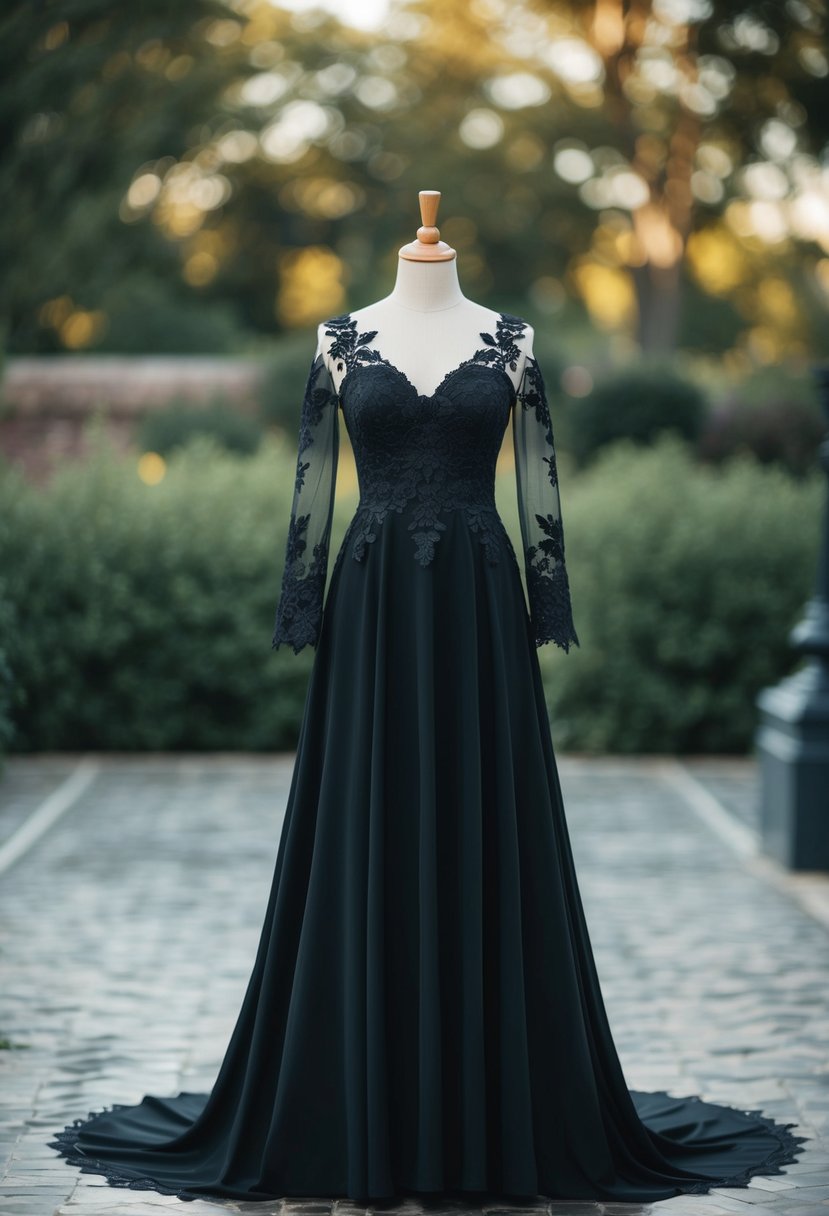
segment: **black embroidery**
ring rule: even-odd
[[[367,344],[378,331],[358,334],[355,320],[348,315],[330,320],[326,333],[335,338],[329,352],[338,370],[346,369],[339,391],[356,458],[361,492],[360,501],[349,534],[353,559],[361,561],[389,511],[408,511],[415,558],[425,568],[435,559],[435,548],[447,526],[441,517],[446,511],[463,509],[471,530],[477,534],[489,563],[497,564],[507,535],[493,499],[495,465],[515,390],[506,368],[516,369],[521,352],[514,339],[527,327],[521,318],[499,314],[495,336],[485,331],[479,335],[485,344],[444,376],[434,393],[421,395],[405,373]],[[499,396],[489,392],[449,394],[453,380],[474,366],[501,372],[505,391]],[[351,381],[354,372],[363,367],[382,367],[383,401],[378,403],[374,370],[365,380]],[[389,383],[398,390],[398,398],[389,400]],[[475,381],[467,375],[462,383],[473,389]]]
[[[502,312],[492,333],[481,331],[483,345],[445,375],[433,393],[421,394],[407,376],[370,344],[379,331],[360,332],[351,313],[329,319],[322,328],[330,341],[326,358],[318,345],[303,399],[293,505],[289,527],[282,589],[273,643],[289,642],[296,652],[307,644],[316,646],[321,631],[336,464],[339,405],[350,434],[361,494],[336,558],[334,573],[347,551],[357,563],[363,561],[389,512],[404,513],[416,563],[425,568],[434,562],[450,511],[460,511],[482,546],[486,560],[495,566],[504,554],[517,565],[517,557],[495,504],[495,466],[512,407],[518,496],[530,617],[536,644],[554,641],[566,650],[578,641],[572,622],[551,420],[541,371],[530,350],[524,351],[524,365],[517,389],[510,373],[518,369],[527,322]],[[344,374],[336,392],[332,368]]]
[[[317,645],[321,625],[337,459],[337,420],[338,400],[322,354],[317,352],[312,363],[302,403],[292,509],[288,530],[281,593],[277,609],[272,645],[275,650],[283,643],[290,644],[296,654],[304,645]],[[323,486],[324,497],[318,497],[314,488],[307,489],[307,476],[314,460],[318,462],[317,483]]]
[[[514,420],[516,439],[516,460],[528,596],[536,644],[554,641],[567,652],[571,643],[580,644],[573,624],[570,591],[565,562],[564,538],[559,499],[557,468],[551,418],[542,373],[535,357],[528,352],[517,395],[517,402],[521,412]],[[545,468],[549,491],[522,489],[524,485],[532,485],[530,463],[536,461]],[[543,514],[534,508],[550,504]]]

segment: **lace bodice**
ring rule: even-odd
[[[378,330],[361,331],[350,313],[321,323],[302,402],[295,484],[272,646],[289,643],[297,653],[304,645],[317,645],[322,621],[339,444],[339,413],[341,407],[357,465],[360,498],[336,559],[339,563],[348,547],[354,560],[362,561],[389,512],[406,512],[414,562],[426,567],[433,561],[448,511],[461,511],[482,545],[487,562],[497,563],[505,552],[515,556],[494,501],[496,459],[512,412],[517,495],[530,617],[537,646],[552,640],[565,650],[578,641],[572,619],[552,425],[542,374],[527,337],[528,324],[517,316],[500,313],[493,332],[480,332],[483,345],[445,375],[433,394],[424,394],[373,345]]]

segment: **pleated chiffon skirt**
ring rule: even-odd
[[[644,1202],[736,1184],[794,1161],[804,1137],[758,1113],[667,1094],[628,1090],[604,1008],[573,861],[536,652],[517,563],[505,532],[500,562],[491,563],[462,511],[450,511],[431,566],[417,564],[406,513],[388,515],[360,561],[354,561],[349,529],[332,570],[320,640],[311,673],[274,876],[255,962],[237,1022],[212,1092],[146,1098],[77,1120],[50,1142],[73,1163],[122,1185],[192,1198],[205,1195],[252,1200],[286,1196],[349,1197],[358,1202],[440,1194],[477,1202],[487,1196]]]

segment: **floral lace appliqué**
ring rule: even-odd
[[[580,645],[573,623],[569,582],[565,562],[564,535],[560,508],[557,467],[551,417],[543,377],[537,360],[528,352],[517,394],[517,415],[514,420],[516,467],[519,491],[519,508],[524,546],[525,569],[530,610],[536,646],[552,640],[567,652],[571,643]]]
[[[313,361],[306,385],[302,406],[292,510],[288,528],[281,593],[277,609],[272,645],[276,649],[282,643],[290,644],[296,654],[306,644],[316,645],[320,631],[328,558],[331,517],[337,462],[337,418],[338,400],[321,352]],[[319,495],[311,482],[313,477],[324,489]]]
[[[515,390],[506,368],[516,369],[521,353],[515,339],[527,326],[521,318],[500,313],[494,333],[480,332],[484,345],[445,375],[433,394],[421,394],[406,375],[369,344],[378,331],[358,332],[356,321],[348,314],[329,320],[325,333],[334,338],[328,354],[337,371],[346,370],[339,389],[352,437],[361,488],[360,502],[348,531],[353,559],[361,562],[388,512],[408,512],[416,562],[425,567],[434,561],[436,547],[446,529],[444,512],[463,509],[470,529],[477,534],[490,564],[499,562],[506,533],[494,501],[494,468]],[[490,395],[478,393],[473,414],[468,401],[448,391],[457,375],[475,367],[499,370],[509,391],[493,402]],[[352,383],[346,399],[345,388],[358,368],[380,366],[387,370],[399,396],[391,415],[388,400],[383,401],[384,418],[379,418],[372,378]]]

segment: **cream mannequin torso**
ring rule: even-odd
[[[349,315],[357,322],[357,332],[378,331],[369,344],[409,379],[419,393],[431,395],[449,372],[485,345],[480,338],[481,331],[493,333],[500,314],[467,299],[461,292],[457,274],[457,259],[428,263],[399,258],[396,284],[388,296]],[[324,322],[318,328],[318,338],[338,393],[346,371],[329,362],[327,354],[334,337],[326,335]],[[521,342],[524,353],[532,350],[533,330],[528,324]],[[519,384],[524,362],[523,357],[514,370],[506,369],[515,386]]]

